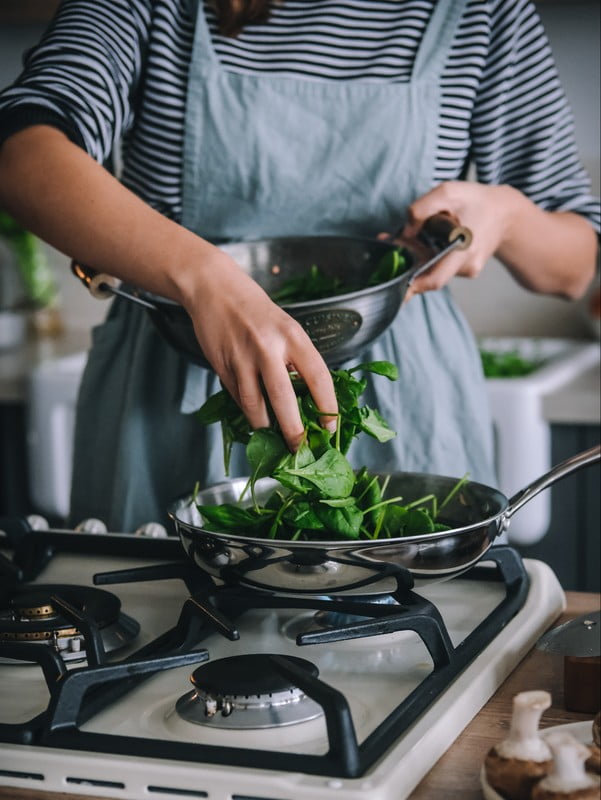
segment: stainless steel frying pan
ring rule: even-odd
[[[306,276],[312,265],[317,265],[327,277],[340,279],[343,285],[363,288],[320,299],[282,304],[283,308],[303,326],[328,365],[334,367],[355,356],[358,351],[369,344],[389,326],[398,312],[407,290],[415,278],[427,270],[454,249],[464,249],[470,245],[472,234],[450,215],[440,214],[426,220],[416,240],[402,244],[410,255],[411,263],[406,271],[389,281],[373,286],[366,285],[375,268],[386,253],[398,249],[398,245],[389,241],[330,236],[285,237],[220,245],[268,294],[273,295],[289,279]],[[122,286],[113,278],[73,261],[72,271],[96,297],[103,298],[117,295],[144,307],[163,336],[173,347],[193,362],[208,367],[195,335],[191,319],[183,307],[169,300],[138,289]]]
[[[300,594],[328,594],[351,590],[375,593],[393,590],[398,580],[406,589],[450,578],[467,570],[485,555],[496,538],[507,529],[514,513],[541,491],[579,469],[600,461],[601,447],[597,446],[563,461],[509,499],[496,489],[474,482],[467,482],[446,507],[444,520],[452,529],[444,532],[401,538],[370,541],[337,541],[295,542],[254,538],[250,536],[215,533],[204,529],[202,519],[191,496],[181,499],[169,511],[185,551],[194,563],[213,576],[229,582],[272,591]],[[415,473],[397,473],[392,475],[388,487],[391,496],[402,496],[406,503],[432,493],[443,499],[456,484],[457,478]],[[247,480],[240,478],[216,485],[198,493],[195,499],[199,504],[236,503]],[[278,484],[266,477],[255,484],[258,503],[262,502]]]

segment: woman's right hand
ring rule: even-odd
[[[185,286],[181,301],[192,318],[196,335],[203,352],[253,428],[267,427],[270,423],[265,398],[267,396],[288,446],[293,452],[300,445],[304,431],[290,374],[293,370],[303,378],[317,407],[324,411],[323,424],[331,430],[336,430],[337,403],[330,371],[301,325],[271,300],[262,288],[222,251],[209,245],[206,249],[202,265],[191,269],[179,282]]]

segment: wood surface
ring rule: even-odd
[[[552,705],[542,716],[541,728],[567,723],[592,719],[592,714],[566,711],[564,707],[563,674],[563,658],[534,650],[527,655],[463,732],[424,778],[408,800],[482,800],[479,779],[479,773],[482,762],[489,748],[505,737],[509,727],[513,696],[521,691],[545,689],[551,693]],[[567,610],[552,627],[585,613],[599,609],[601,604],[601,594],[567,592]],[[95,796],[45,792],[0,787],[0,800],[96,800]]]

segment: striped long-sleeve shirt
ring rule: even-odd
[[[122,182],[169,218],[180,220],[182,203],[182,155],[187,75],[193,40],[190,4],[202,0],[65,0],[38,46],[26,54],[23,72],[13,85],[0,93],[0,141],[28,124],[45,123],[58,127],[100,162],[106,162],[119,144],[122,156]],[[531,0],[467,0],[442,76],[442,104],[434,174],[436,183],[461,177],[469,161],[474,164],[478,180],[489,184],[511,183],[546,210],[572,210],[587,217],[599,232],[599,202],[591,196],[588,178],[579,163],[570,108],[562,90],[546,35]],[[436,0],[288,0],[274,4],[268,21],[248,26],[236,39],[221,36],[209,1],[203,3],[216,53],[225,69],[243,73],[272,73],[316,81],[334,80],[402,83],[410,79],[413,62]]]

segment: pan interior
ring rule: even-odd
[[[439,521],[450,526],[453,530],[480,524],[497,517],[507,507],[507,498],[499,491],[485,485],[469,481],[451,499],[439,516]],[[403,504],[417,500],[432,493],[442,502],[457,484],[458,478],[420,473],[391,473],[385,497],[402,497]],[[205,489],[197,493],[195,500],[197,504],[236,504],[247,482],[247,478],[236,478]],[[179,521],[198,530],[204,530],[202,517],[188,496],[177,502],[170,512]],[[275,488],[283,488],[272,478],[263,478],[255,483],[255,494],[260,505],[266,500]],[[412,537],[404,537],[402,541],[442,538],[450,532],[443,532]],[[311,542],[296,541],[295,546],[310,546]],[[348,540],[338,539],[331,544],[349,544]],[[387,477],[388,473],[371,473],[383,479]],[[388,544],[395,540],[385,539],[380,544]],[[241,529],[238,536],[246,538],[244,533]],[[241,504],[250,505],[250,500]],[[319,543],[324,544],[323,538]]]

